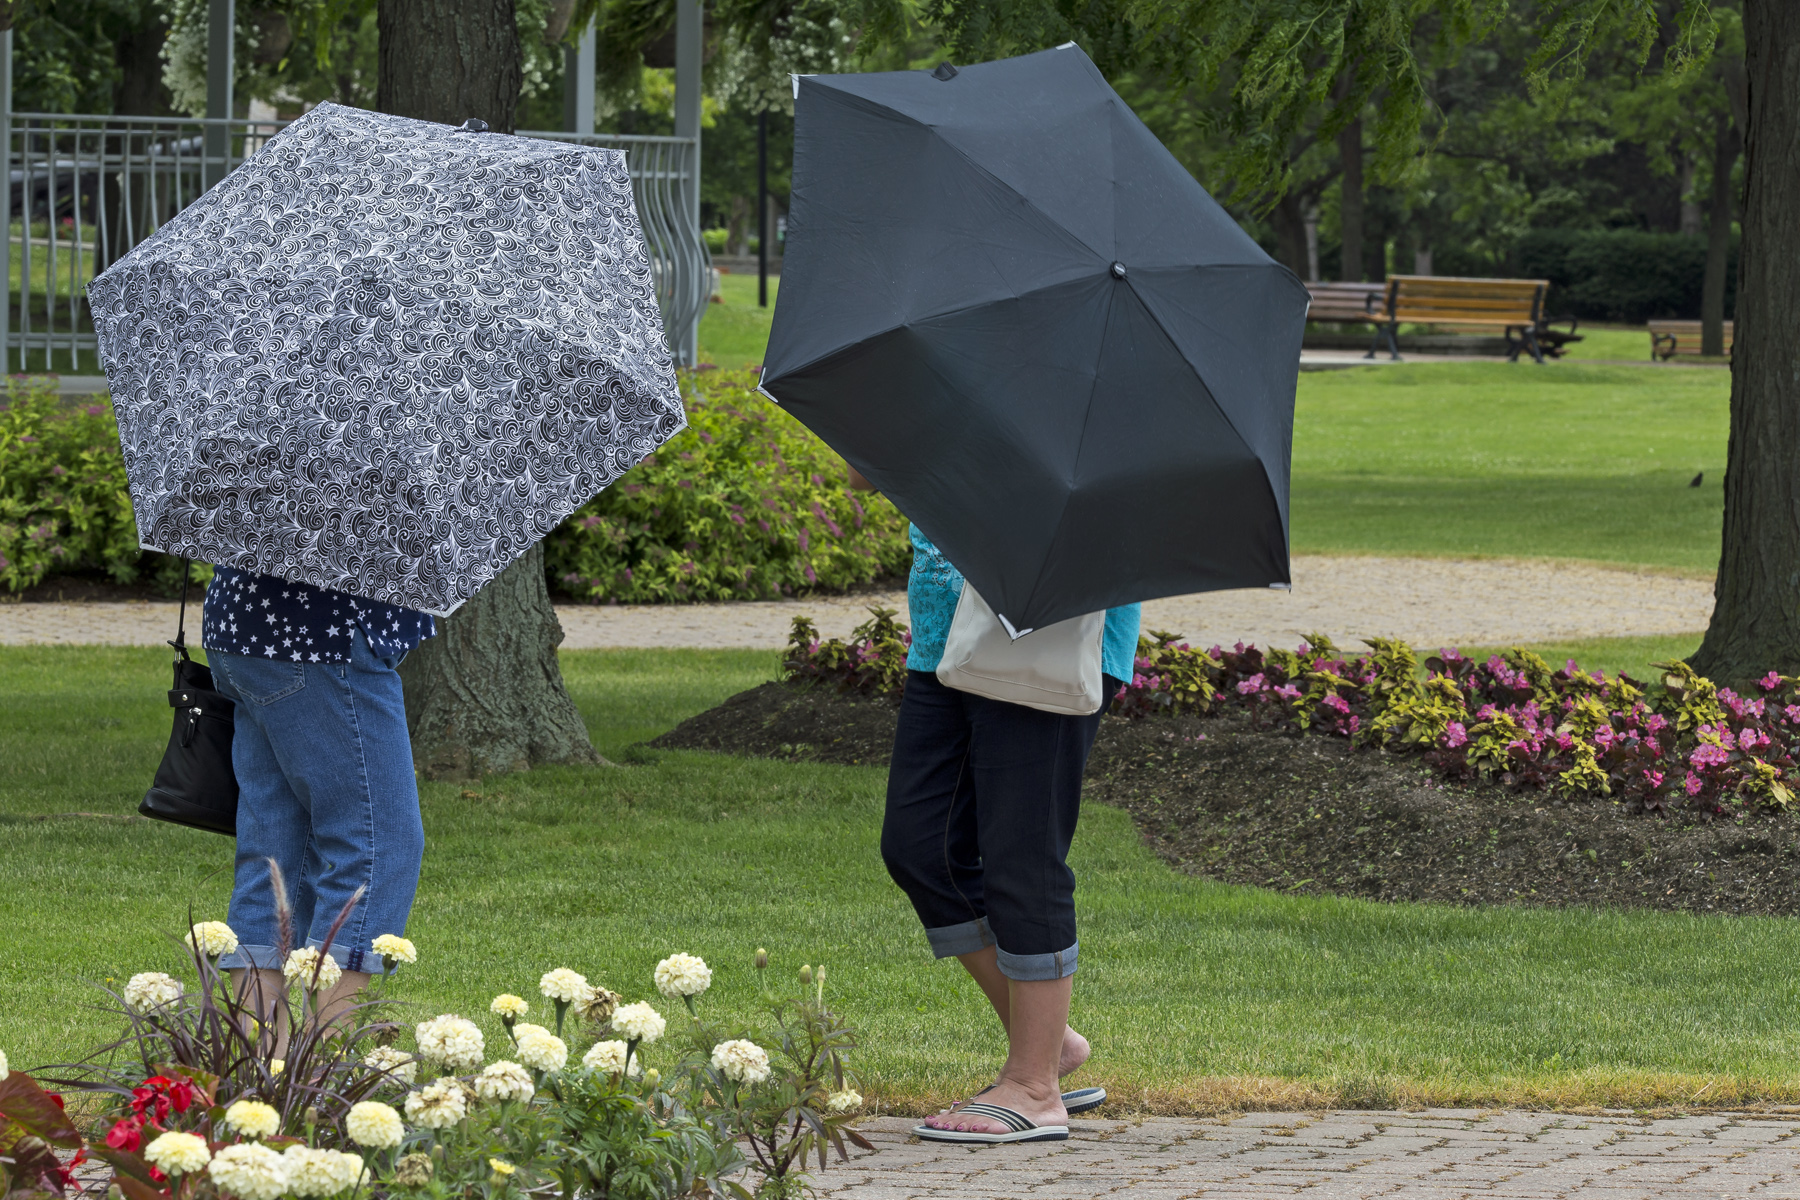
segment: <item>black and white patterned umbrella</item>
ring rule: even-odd
[[[88,298],[116,410],[140,540],[147,548],[266,573],[438,614],[449,613],[580,506],[686,425],[622,152],[444,127],[325,103],[277,134],[257,154],[88,285]]]

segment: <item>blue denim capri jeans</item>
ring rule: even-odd
[[[208,658],[218,689],[236,704],[232,759],[240,787],[234,885],[228,921],[240,940],[239,950],[221,959],[221,967],[280,969],[276,907],[268,861],[279,863],[292,902],[292,947],[321,947],[340,913],[360,886],[367,891],[332,942],[330,952],[344,970],[382,973],[385,966],[370,944],[382,934],[403,935],[416,891],[425,843],[397,658],[375,656],[358,629],[347,661],[331,663],[284,662],[210,650]]]
[[[1059,979],[1075,973],[1078,953],[1074,899],[1075,877],[1066,860],[1078,821],[1083,771],[1105,707],[1088,717],[1054,714],[950,689],[929,672],[910,670],[907,675],[890,768],[881,850],[888,872],[912,902],[936,958],[958,956],[996,945],[998,969],[1009,978],[1026,982]],[[1109,702],[1121,681],[1106,676],[1103,693]]]

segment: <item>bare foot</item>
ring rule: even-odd
[[[1067,1125],[1068,1115],[1058,1092],[1048,1089],[1031,1089],[1003,1077],[995,1086],[980,1095],[981,1102],[1013,1110],[1040,1127]],[[925,1124],[937,1129],[996,1134],[1012,1132],[1009,1127],[989,1118],[950,1110],[927,1118]]]
[[[1091,1046],[1087,1039],[1071,1028],[1065,1029],[1058,1070],[1059,1077],[1066,1077],[1081,1067],[1090,1058]]]
[[[1058,1069],[1059,1077],[1065,1077],[1081,1067],[1090,1058],[1091,1046],[1087,1039],[1071,1028],[1066,1028]],[[997,1083],[965,1100],[954,1102],[945,1112],[953,1112],[975,1098],[987,1097],[998,1084]]]

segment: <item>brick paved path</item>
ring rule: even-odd
[[[1800,1199],[1800,1114],[1766,1117],[1720,1114],[1652,1119],[1624,1115],[1578,1116],[1544,1113],[1433,1110],[1417,1113],[1250,1114],[1216,1120],[1073,1121],[1069,1142],[974,1148],[912,1141],[907,1132],[916,1121],[884,1117],[862,1126],[878,1149],[813,1175],[821,1196],[849,1200],[924,1200],[941,1197],[1169,1200],[1256,1200],[1283,1195],[1336,1200],[1392,1197],[1404,1200],[1495,1200]]]

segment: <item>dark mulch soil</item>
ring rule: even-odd
[[[1088,769],[1087,797],[1128,810],[1149,845],[1179,869],[1212,879],[1302,893],[1330,893],[1381,900],[1600,906],[1782,915],[1800,913],[1800,820],[1784,816],[1703,822],[1630,813],[1604,799],[1563,801],[1547,793],[1441,781],[1413,757],[1352,748],[1341,739],[1253,730],[1243,715],[1104,721]],[[739,695],[662,735],[650,745],[799,760],[885,765],[898,706],[895,702],[772,683]]]

